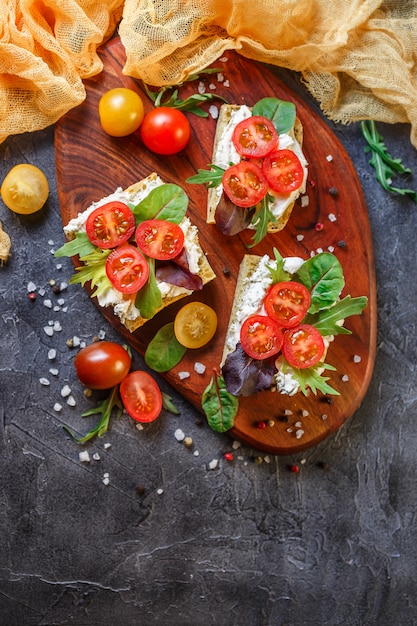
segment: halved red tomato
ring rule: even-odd
[[[248,317],[243,323],[240,332],[240,342],[243,349],[251,358],[259,360],[265,359],[276,354],[280,351],[283,341],[283,335],[281,330],[272,318],[264,315],[255,314]]]
[[[179,225],[169,221],[156,219],[146,220],[139,224],[136,230],[135,236],[137,244],[143,253],[152,258],[160,260],[169,260],[174,258],[182,251],[184,244],[184,233]]]
[[[267,155],[264,160],[263,167],[263,171],[271,189],[277,193],[288,194],[296,190],[302,185],[304,174],[302,165],[297,155],[292,150],[286,149],[277,150]]]
[[[88,237],[93,244],[103,249],[114,248],[127,241],[133,234],[135,230],[135,219],[133,213],[127,205],[119,201],[112,201],[94,209],[88,217],[86,223],[86,230]]]
[[[274,319],[279,326],[285,328],[290,328],[299,324],[305,316],[309,308],[311,300],[311,296],[309,291],[305,285],[294,281],[279,282],[272,286],[267,293],[264,302],[264,306],[267,313],[270,317]]]
[[[143,371],[138,370],[132,372],[125,377],[120,384],[120,395],[124,406],[129,415],[135,420],[139,422],[151,422],[158,417],[162,409],[162,394],[156,382],[151,375]]]
[[[274,125],[271,120],[263,116],[253,116],[243,120],[237,124],[233,132],[232,141],[238,153],[242,156],[249,158],[255,158],[264,157],[277,148],[279,137]]]
[[[260,167],[249,161],[242,161],[228,168],[223,175],[222,182],[225,193],[234,204],[240,207],[245,208],[255,206],[266,194],[268,190],[268,183]]]
[[[147,261],[141,253],[135,246],[128,244],[123,244],[111,252],[106,261],[106,272],[110,281],[115,288],[122,293],[129,294],[136,293],[143,287],[147,280],[149,275],[149,267]]]
[[[324,355],[325,347],[323,338],[319,331],[314,327],[308,324],[303,324],[284,331],[284,339],[282,349],[285,358],[291,366],[301,369],[310,367],[320,362]]]

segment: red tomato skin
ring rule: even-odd
[[[292,366],[299,369],[304,369],[315,365],[320,362],[323,357],[325,350],[325,346],[323,338],[319,331],[314,327],[308,324],[301,324],[284,332],[284,336],[282,348],[283,354],[288,363]]]
[[[156,382],[151,375],[143,371],[138,370],[132,372],[124,378],[120,385],[120,393],[123,404],[126,410],[135,421],[146,423],[154,421],[159,415],[162,409],[162,394]]]
[[[131,358],[127,350],[120,345],[116,343],[108,341],[100,341],[88,345],[80,349],[74,360],[74,364],[77,376],[81,383],[90,389],[99,390],[108,389],[117,385],[128,375],[131,364]]]
[[[283,341],[283,337],[282,332],[273,319],[263,315],[254,314],[247,318],[243,323],[240,332],[240,342],[243,349],[251,358],[258,360],[263,360],[277,354],[281,349]]]
[[[311,300],[311,295],[306,286],[295,281],[286,281],[275,284],[271,287],[266,295],[264,302],[264,306],[267,314],[282,328],[291,328],[299,324],[305,316],[309,308]]]
[[[172,155],[178,153],[186,147],[189,141],[191,134],[191,128],[187,117],[179,110],[169,107],[157,107],[146,113],[140,128],[140,136],[145,146],[151,151],[161,155]]]
[[[287,149],[283,149],[272,152],[265,157],[263,164],[263,171],[270,187],[274,192],[282,194],[288,194],[299,189],[303,182],[304,174],[302,165],[297,155],[291,150]]]
[[[266,194],[268,190],[268,185],[265,177],[261,169],[255,164],[249,161],[242,161],[228,168],[223,175],[222,182],[225,193],[234,204],[242,208],[246,208],[254,206],[259,203]]]
[[[113,250],[107,258],[106,263],[106,273],[114,288],[122,293],[129,294],[137,293],[145,284],[149,276],[149,267],[147,262],[143,255],[136,247],[129,244],[123,244]]]
[[[118,201],[112,201],[97,208],[89,214],[86,223],[86,228],[87,236],[94,245],[104,249],[114,248],[129,240],[135,230],[135,219],[133,213],[126,204]]]
[[[136,229],[135,234],[136,242],[141,251],[149,257],[159,260],[169,260],[175,258],[180,253],[184,246],[184,233],[179,225],[165,220],[153,219],[149,219],[140,223]]]
[[[263,116],[253,116],[244,120],[237,124],[233,132],[232,141],[238,153],[242,156],[248,158],[262,158],[277,148],[279,137],[274,125],[271,120]]]

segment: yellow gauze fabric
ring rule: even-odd
[[[335,121],[346,123],[369,118],[390,123],[411,122],[411,141],[417,148],[417,0],[250,0],[126,0],[120,34],[127,53],[126,73],[143,79],[151,85],[175,84],[214,61],[226,50],[233,49],[247,57],[300,72],[309,90],[318,101],[324,113]]]
[[[96,52],[98,46],[113,33],[122,13],[124,0],[2,0],[3,6],[0,13],[0,142],[9,135],[41,129],[53,123],[71,108],[81,103],[86,98],[82,79],[101,72],[102,64]]]
[[[68,110],[83,101],[85,94],[82,80],[100,72],[102,68],[96,48],[113,33],[121,17],[119,32],[126,50],[127,60],[124,72],[155,86],[176,84],[211,63],[230,48],[249,58],[300,72],[303,80],[327,116],[336,121],[347,123],[369,118],[390,123],[407,122],[411,123],[411,140],[417,148],[417,0],[6,0],[2,0],[6,7],[0,16],[0,142],[8,135],[39,129],[53,123]]]

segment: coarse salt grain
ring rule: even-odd
[[[198,455],[199,457],[199,451],[197,450],[196,449],[193,453],[193,455],[197,457]]]
[[[206,370],[206,366],[203,363],[197,362],[194,365],[194,370],[199,374],[204,374]]]
[[[216,459],[212,459],[208,464],[208,468],[209,470],[213,470],[217,468],[218,466],[218,460]]]
[[[234,440],[232,444],[232,448],[235,450],[239,449],[241,446],[240,442],[235,440]]]
[[[354,363],[358,363],[361,362],[362,359],[360,355],[354,355],[353,359]]]
[[[39,380],[40,384],[44,386],[48,386],[50,385],[50,381],[46,378],[45,377],[41,377]]]
[[[226,79],[223,83],[224,86],[226,87],[230,87],[230,83],[228,79]]]
[[[69,397],[71,393],[71,389],[68,385],[64,385],[64,386],[61,390],[61,396],[64,398]]]
[[[159,488],[158,487],[157,492],[158,495],[162,495],[164,492],[165,491],[161,488]]]
[[[54,376],[57,376],[59,374],[59,370],[56,368],[50,368],[49,371],[50,374]]]
[[[52,307],[52,301],[50,299],[46,299],[43,301],[43,305],[47,308],[51,309]]]
[[[219,116],[219,111],[216,105],[210,105],[209,109],[209,113],[212,119],[217,119]]]
[[[80,462],[87,463],[91,462],[90,461],[90,459],[89,452],[86,450],[82,450],[84,451],[79,452],[79,458]]]
[[[333,222],[337,221],[337,218],[335,214],[333,213],[329,213],[328,218],[331,222]]]
[[[296,237],[297,241],[302,241],[304,239],[304,235],[302,234],[298,234]]]
[[[326,156],[326,160],[329,162],[333,161],[333,156],[330,154]]]
[[[104,485],[108,485],[110,482],[110,480],[109,473],[104,473],[103,477],[103,481],[102,481]]]
[[[32,292],[36,291],[37,287],[35,283],[32,281],[30,281],[27,285],[27,290],[29,293]]]
[[[302,415],[303,417],[307,417],[309,415],[309,411],[305,409],[302,410]]]
[[[44,288],[39,288],[38,292],[41,297],[42,295],[42,298],[45,294],[46,293]]]
[[[67,402],[68,406],[76,406],[76,402],[75,398],[71,395],[69,397],[68,395]]]
[[[328,251],[332,253],[333,253],[335,248],[333,248],[335,247],[331,245],[329,246],[328,247]]]
[[[180,380],[183,380],[189,377],[190,377],[190,373],[185,371],[182,371],[178,373],[178,376]]]
[[[204,94],[205,92],[205,85],[203,81],[200,81],[198,85],[198,93],[200,94]]]
[[[224,74],[220,72],[218,73],[217,74],[217,81],[221,83],[224,82]]]
[[[144,430],[144,426],[141,423],[137,423],[136,425],[136,429],[140,431]]]
[[[216,90],[216,85],[214,83],[210,83],[209,85],[209,89],[214,90]]]
[[[105,443],[103,447],[104,447],[105,450],[109,449],[111,447],[111,443]]]
[[[304,434],[304,430],[301,429],[297,429],[295,435],[297,439],[300,439]]]
[[[346,374],[342,376],[341,380],[344,382],[348,382],[349,380],[349,376]]]
[[[181,442],[182,441],[185,439],[185,433],[180,429],[176,429],[176,432],[175,430],[174,435],[177,441]]]
[[[328,416],[327,414],[323,414],[322,413],[321,418],[323,421],[327,420]]]
[[[308,206],[309,206],[310,200],[309,201],[309,196],[302,196],[301,199],[301,207],[304,208]]]
[[[56,412],[60,412],[62,410],[62,406],[61,404],[56,402],[53,407],[53,408]]]
[[[50,337],[52,337],[54,333],[54,329],[50,326],[45,326],[43,329],[46,335]]]
[[[300,428],[302,427],[302,423],[299,421],[294,424],[294,425],[296,428]]]
[[[93,459],[97,461],[101,459],[100,454],[99,456],[99,452],[98,454],[97,452],[93,454]]]

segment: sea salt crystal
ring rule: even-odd
[[[332,253],[333,253],[335,248],[333,248],[335,247],[331,245],[329,246],[328,247],[328,251]]]
[[[41,377],[39,380],[40,384],[44,386],[48,386],[50,385],[50,381],[46,378],[45,377]]]
[[[349,381],[349,377],[346,373],[345,375],[343,375],[341,380],[344,382],[348,382]]]
[[[27,290],[29,293],[32,292],[36,291],[37,287],[35,283],[32,281],[30,281],[27,285]]]
[[[298,234],[296,237],[297,241],[302,241],[304,239],[304,235],[302,234]]]
[[[297,429],[295,435],[297,439],[300,439],[304,434],[304,430],[301,429]]]
[[[54,321],[53,328],[54,332],[58,332],[62,331],[62,327],[60,323],[61,322],[56,321],[55,323]]]
[[[326,156],[326,160],[329,162],[333,161],[333,156],[330,154]]]
[[[100,454],[99,456],[99,452],[98,454],[97,452],[93,454],[93,459],[97,461],[101,459]]]
[[[216,89],[216,85],[214,83],[210,83],[209,85],[209,89],[214,90]]]
[[[90,461],[90,459],[89,452],[86,450],[82,450],[84,451],[79,452],[79,458],[80,462],[87,463],[91,462]]]
[[[224,74],[220,72],[218,73],[217,74],[217,81],[221,83],[224,82]]]
[[[52,337],[54,333],[54,329],[50,326],[45,326],[43,329],[46,335],[50,337]]]
[[[198,85],[198,93],[200,94],[204,94],[205,92],[205,85],[203,81],[200,81]]]
[[[161,488],[158,488],[156,493],[159,495],[162,495],[164,492],[165,491]]]
[[[75,398],[71,395],[69,395],[67,399],[67,404],[70,406],[76,406],[76,402]]]
[[[59,374],[59,370],[56,368],[50,368],[49,371],[50,374],[54,376],[57,376]]]
[[[185,439],[185,433],[180,429],[176,429],[176,432],[175,430],[174,435],[177,441],[181,442],[182,441]]]
[[[203,363],[197,362],[194,365],[194,370],[199,374],[204,374],[206,370],[206,366]]]
[[[217,105],[210,105],[209,109],[209,113],[212,119],[217,119],[219,115],[219,112],[217,107],[215,106]]]
[[[354,355],[353,359],[354,363],[358,363],[361,362],[362,359],[360,355]]]
[[[329,213],[328,218],[331,222],[333,222],[337,221],[337,218],[335,214],[333,213]]]
[[[180,380],[183,380],[189,377],[190,377],[190,373],[186,371],[182,371],[178,373],[178,376]]]
[[[208,464],[208,468],[209,470],[213,470],[217,468],[219,463],[217,459],[212,459]]]
[[[306,195],[301,197],[301,207],[305,208],[305,207],[309,206],[309,201],[310,203],[309,196]]]
[[[62,405],[60,403],[56,402],[53,407],[53,408],[56,412],[60,412],[62,409]]]
[[[104,485],[108,485],[110,482],[110,480],[109,473],[107,472],[103,474],[103,481],[102,481]]]
[[[52,303],[50,299],[46,299],[43,301],[43,305],[47,308],[51,309],[52,307]]]
[[[68,385],[64,385],[64,386],[61,390],[61,395],[63,398],[67,398],[71,393],[71,389]]]

